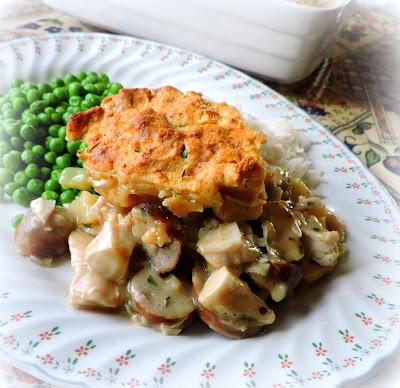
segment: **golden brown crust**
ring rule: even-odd
[[[88,145],[88,151],[80,154],[98,192],[114,205],[129,206],[143,198],[161,198],[162,203],[180,218],[192,211],[201,211],[205,208],[222,208],[225,195],[242,200],[251,208],[265,201],[264,179],[266,175],[265,164],[259,152],[260,145],[265,141],[265,136],[244,125],[238,111],[225,103],[215,103],[205,100],[201,94],[193,92],[183,93],[169,85],[158,89],[122,89],[118,95],[104,99],[101,106],[72,116],[66,129],[69,139],[83,138]]]

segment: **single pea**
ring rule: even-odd
[[[72,96],[69,98],[69,102],[70,106],[79,106],[83,99],[81,98],[83,97],[77,96]]]
[[[73,82],[79,81],[78,80],[78,79],[75,75],[71,74],[66,74],[64,77],[64,81],[67,85]]]
[[[85,96],[85,100],[92,102],[95,105],[99,105],[101,101],[100,102],[100,97],[95,94],[91,93],[89,93]]]
[[[62,171],[63,170],[58,169],[54,169],[51,173],[51,179],[57,182],[59,181]]]
[[[14,120],[6,120],[3,125],[4,125],[4,130],[6,134],[10,136],[17,136],[20,130],[18,123]]]
[[[37,88],[39,92],[43,95],[45,93],[51,92],[52,89],[50,85],[46,83],[41,83],[43,84],[38,84]]]
[[[62,122],[62,115],[60,113],[56,112],[55,112],[51,114],[51,122],[54,123],[58,123]]]
[[[84,71],[79,72],[76,76],[78,80],[79,79],[81,81],[82,81],[86,78],[88,74]]]
[[[62,117],[63,117],[63,121],[66,125],[67,124],[69,119],[72,114],[73,113],[67,112],[65,113],[64,113]]]
[[[80,107],[78,106],[71,106],[70,109],[70,111],[72,114],[80,112]]]
[[[23,83],[24,85],[24,81],[18,78],[16,79],[12,82],[10,86],[13,87],[20,87]]]
[[[59,138],[65,140],[66,136],[66,128],[65,126],[61,126],[59,129],[58,134],[57,134]]]
[[[16,229],[21,222],[24,216],[24,214],[19,214],[11,218],[11,224],[14,229]]]
[[[60,87],[58,87],[54,89],[53,93],[58,99],[58,101],[67,101],[68,99],[68,91],[66,87],[64,86]]]
[[[44,159],[47,163],[51,164],[55,164],[57,156],[58,155],[54,152],[50,152],[52,151],[48,152],[44,155]]]
[[[4,186],[5,185],[13,180],[13,176],[12,172],[7,169],[3,167],[0,167],[0,186]]]
[[[10,144],[6,141],[2,140],[0,142],[0,155],[2,156],[6,154],[7,153],[12,150],[12,148]]]
[[[102,94],[105,90],[106,88],[106,84],[105,84],[101,82],[97,82],[96,84],[95,82],[96,94],[98,95]]]
[[[100,82],[105,83],[103,84],[108,84],[109,82],[109,77],[104,73],[100,73],[98,76]]]
[[[63,203],[63,205],[71,202],[75,199],[76,195],[76,193],[72,190],[69,189],[61,193],[60,197],[59,198],[62,205]]]
[[[13,87],[15,88],[11,88],[8,93],[8,97],[12,100],[19,97],[25,97],[25,95],[22,90],[18,87]]]
[[[108,88],[108,90],[114,94],[116,94],[124,87],[119,83],[111,83]]]
[[[10,140],[10,144],[15,148],[13,149],[21,150],[23,147],[24,142],[23,141],[20,137],[16,136],[12,136]],[[0,153],[1,155],[1,151]]]
[[[8,182],[4,187],[4,191],[7,195],[11,197],[15,190],[22,186],[19,183],[15,182]]]
[[[26,165],[25,171],[24,169],[26,175],[30,178],[38,178],[40,175],[40,169],[36,164],[32,163],[27,166]]]
[[[38,118],[41,123],[45,125],[52,125],[51,114],[42,112],[44,113],[38,113]]]
[[[87,76],[84,81],[85,81],[86,84],[86,82],[94,84],[95,83],[99,81],[97,73],[93,72],[90,72]]]
[[[6,110],[13,109],[12,104],[11,102],[6,102],[0,107],[1,109],[1,111],[3,114]]]
[[[17,171],[19,168],[21,164],[21,152],[16,150],[12,150],[3,156],[3,166],[11,171]]]
[[[38,133],[37,129],[34,127],[30,125],[25,124],[21,126],[19,133],[21,137],[25,140],[31,141],[35,139],[37,137]]]
[[[23,111],[28,105],[28,104],[27,100],[23,97],[17,97],[13,99],[12,100],[12,104],[14,109],[19,112]]]
[[[83,167],[83,162],[79,157],[76,162],[77,166],[82,167]]]
[[[41,167],[40,172],[41,170],[41,174],[40,176],[42,180],[46,180],[49,179],[49,178],[51,174],[51,169],[47,167]]]
[[[33,114],[28,111],[25,111],[28,113],[22,116],[22,122],[25,124],[33,126],[38,126],[39,122],[39,121],[36,115]]]
[[[72,140],[67,142],[67,147],[68,153],[72,155],[76,155],[77,151],[79,150],[80,142],[79,140]]]
[[[20,171],[16,172],[13,178],[14,182],[16,182],[20,184],[21,186],[25,186],[29,180],[29,178],[26,174],[25,171]]]
[[[37,178],[32,178],[34,179],[30,179],[26,186],[27,191],[32,194],[38,196],[39,196],[42,194],[44,185],[42,181],[43,180],[41,180]]]
[[[24,148],[26,150],[31,150],[33,148],[34,144],[32,141],[27,141],[25,142],[24,143],[23,149]]]
[[[43,100],[47,107],[48,106],[55,106],[59,101],[58,97],[53,93],[45,93],[43,96]]]
[[[66,112],[66,108],[63,106],[57,106],[55,110],[57,110],[55,111],[61,115],[61,116]]]
[[[42,100],[36,100],[30,104],[29,111],[29,112],[33,114],[37,114],[43,112],[46,106],[45,102]]]
[[[50,82],[50,86],[54,89],[64,86],[65,84],[63,79],[59,77],[54,77]]]
[[[31,104],[35,101],[40,100],[40,99],[42,95],[39,91],[38,89],[30,89],[26,94],[26,100],[27,100],[29,104]]]
[[[93,107],[94,105],[90,102],[86,100],[85,101],[84,99],[80,105],[81,110],[84,111]]]
[[[79,148],[81,150],[84,152],[86,152],[88,148],[87,143],[85,141],[81,141]]]
[[[58,132],[60,127],[60,125],[56,124],[54,124],[50,126],[48,130],[49,135],[53,137],[57,137],[58,136]]]
[[[50,136],[46,136],[48,137],[45,137],[44,144],[45,148],[48,150],[49,148],[50,140],[54,137]]]
[[[68,93],[70,97],[73,96],[78,96],[83,94],[84,92],[84,90],[82,86],[79,82],[73,82],[68,85]]]
[[[5,110],[3,113],[3,118],[6,119],[16,119],[18,116],[18,112],[12,108],[11,109]]]
[[[63,154],[65,155],[58,156],[56,159],[56,165],[59,169],[63,169],[71,166],[71,155],[69,154]]]
[[[54,191],[44,191],[42,194],[42,198],[46,200],[57,200],[59,195]]]
[[[97,92],[97,88],[96,87],[93,83],[88,82],[81,85],[83,86],[83,87],[86,92],[95,94]]]
[[[32,152],[37,155],[40,156],[44,155],[46,152],[46,150],[44,146],[39,144],[32,146]]]
[[[62,139],[58,138],[54,138],[50,140],[49,145],[49,150],[56,153],[56,154],[61,155],[65,150],[65,141]]]
[[[44,113],[48,114],[49,115],[50,115],[56,112],[54,107],[49,106],[44,109]]]
[[[32,150],[24,150],[21,155],[21,157],[22,161],[28,165],[29,164],[34,163],[37,161],[38,157]]]
[[[22,206],[29,206],[30,203],[32,199],[32,197],[25,187],[20,187],[15,190],[12,195],[12,200],[16,203]]]
[[[49,191],[60,192],[61,191],[61,187],[57,180],[50,179],[46,181],[44,185],[44,189],[45,191]]]
[[[36,88],[36,85],[33,83],[29,81],[26,81],[24,82],[19,86],[21,90],[25,91],[29,90],[33,88]]]

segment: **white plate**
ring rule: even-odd
[[[50,382],[90,386],[205,387],[252,387],[333,386],[366,373],[381,359],[395,350],[400,339],[400,214],[381,186],[350,151],[302,111],[262,84],[235,70],[185,51],[138,39],[100,34],[67,34],[20,40],[0,45],[0,91],[4,91],[13,79],[18,77],[37,82],[49,80],[53,76],[83,70],[93,70],[107,73],[114,80],[133,87],[153,87],[170,84],[185,90],[200,90],[216,101],[224,100],[262,119],[285,117],[293,123],[305,145],[310,145],[310,155],[316,167],[325,172],[326,184],[321,185],[327,201],[343,218],[348,230],[349,255],[343,259],[337,271],[317,285],[286,302],[278,313],[277,323],[262,337],[238,341],[226,339],[198,324],[178,337],[166,337],[149,329],[134,326],[123,316],[73,310],[67,304],[67,291],[71,273],[68,262],[47,270],[18,258],[13,245],[9,218],[22,210],[10,204],[1,204],[0,245],[0,355]]]

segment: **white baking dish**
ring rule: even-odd
[[[336,6],[320,8],[297,4],[287,0],[168,0],[145,0],[141,1],[121,0],[45,0],[45,3],[88,22],[112,31],[120,32],[159,41],[197,52],[261,76],[289,83],[302,79],[311,73],[327,55],[331,44],[335,38],[344,9],[351,0],[338,1]]]

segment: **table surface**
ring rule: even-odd
[[[384,1],[379,8],[367,8],[361,5],[355,6],[341,28],[330,56],[315,72],[306,79],[293,85],[282,85],[269,82],[265,83],[287,97],[306,111],[347,145],[381,181],[399,204],[400,202],[400,71],[400,26],[399,1]],[[95,27],[86,25],[75,19],[47,7],[38,0],[3,0],[0,9],[0,42],[22,37],[47,33],[93,31],[99,31]],[[383,362],[369,377],[347,386],[369,388],[383,386],[390,388],[400,387],[400,352]],[[0,388],[39,387],[53,387],[41,381],[10,365],[0,361]]]

